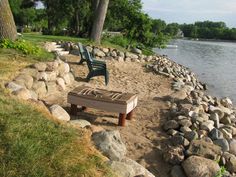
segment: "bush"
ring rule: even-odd
[[[40,48],[36,46],[31,43],[24,40],[18,40],[14,42],[10,40],[6,39],[5,39],[1,41],[0,42],[0,48],[13,49],[15,49],[21,51],[25,54],[36,54],[40,53]]]
[[[129,45],[129,40],[126,38],[122,36],[104,36],[104,40],[111,42],[113,44],[121,46],[125,48]]]

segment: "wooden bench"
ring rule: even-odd
[[[131,120],[133,115],[133,109],[137,106],[138,98],[137,94],[126,93],[111,91],[109,91],[101,89],[97,89],[91,88],[87,86],[80,86],[68,93],[68,101],[71,105],[71,113],[72,115],[76,115],[78,111],[77,105],[82,106],[82,110],[86,110],[87,107],[104,110],[110,112],[115,112],[119,113],[119,120],[118,125],[121,126],[125,126],[125,120]]]

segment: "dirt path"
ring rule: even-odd
[[[84,81],[84,79],[88,72],[87,66],[74,64],[74,62],[79,61],[79,57],[70,55],[66,57],[73,70],[77,80],[76,85],[87,85],[91,87],[101,88],[118,91],[136,93],[140,94],[137,108],[135,110],[134,120],[130,121],[127,121],[127,126],[122,128],[117,126],[118,119],[117,118],[117,114],[91,109],[84,113],[80,113],[74,118],[81,119],[87,119],[93,124],[97,125],[109,130],[119,130],[124,141],[127,147],[128,152],[127,156],[137,161],[151,171],[155,176],[162,177],[167,177],[170,169],[169,165],[163,161],[161,149],[165,146],[166,134],[162,130],[161,126],[167,117],[165,115],[167,107],[166,103],[164,102],[162,98],[173,93],[170,88],[170,79],[145,71],[145,69],[141,63],[111,61],[107,61],[110,75],[110,81],[108,86],[104,86],[104,77],[96,77],[88,83]],[[62,94],[60,99],[54,100],[49,98],[49,102],[63,104],[69,110],[69,106],[66,102],[66,94]]]

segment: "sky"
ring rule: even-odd
[[[169,23],[176,22],[180,24],[185,23],[193,23],[197,21],[203,21],[207,20],[214,21],[221,21],[225,22],[228,27],[236,27],[236,0],[142,0],[143,4],[143,11],[150,15],[153,19],[161,19]]]

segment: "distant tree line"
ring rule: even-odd
[[[153,19],[142,11],[142,4],[141,0],[110,0],[107,12],[103,31],[120,31],[125,39],[117,39],[118,42],[123,43],[143,45],[151,47],[163,47],[171,37],[181,37],[181,31],[183,32],[185,37],[196,38],[219,39],[232,40],[236,40],[236,28],[227,28],[224,22],[212,22],[208,21],[202,22],[197,22],[194,24],[183,24],[171,23],[167,25],[165,21],[158,19]],[[44,6],[44,9],[35,9],[37,0],[9,0],[9,1],[18,30],[23,30],[24,32],[33,31],[41,31],[45,34],[60,35],[68,35],[82,37],[89,37],[92,31],[93,24],[93,20],[96,16],[94,12],[97,6],[98,0],[41,0]]]
[[[185,37],[195,38],[210,39],[232,40],[236,40],[236,28],[228,28],[224,22],[219,22],[206,21],[202,22],[196,22],[193,24],[184,24],[179,26],[180,28],[183,32]]]

